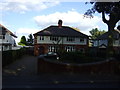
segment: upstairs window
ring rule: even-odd
[[[51,36],[50,39],[52,41],[58,41],[59,39],[59,37],[53,36]]]
[[[3,39],[3,37],[4,36],[0,35],[0,39]]]
[[[44,40],[44,36],[40,36],[40,39],[41,41]]]
[[[84,43],[82,42],[84,42],[84,38],[80,38],[80,42]]]
[[[67,41],[71,42],[76,40],[75,39],[74,37],[73,37],[67,37]]]
[[[0,39],[5,39],[5,35],[0,35]]]

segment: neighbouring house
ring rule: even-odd
[[[16,45],[15,39],[13,39],[18,37],[9,30],[7,28],[0,24],[0,51],[12,50],[12,47],[15,47]]]
[[[104,33],[104,34],[99,36],[99,37],[94,40],[93,41],[93,47],[97,47],[102,49],[106,49],[108,44],[108,32]],[[120,30],[116,29],[117,30],[113,30],[113,46],[115,51],[120,52]]]
[[[59,20],[58,22],[58,26],[50,26],[32,35],[34,35],[34,54],[37,55],[44,54],[48,52],[57,52],[57,50],[64,50],[68,52],[77,51],[85,52],[88,47],[88,43],[89,37],[86,35],[76,30],[75,29],[68,26],[62,26],[62,20]]]

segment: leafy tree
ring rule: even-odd
[[[87,11],[84,15],[84,16],[88,17],[86,16],[93,17],[93,15],[96,11],[97,12],[102,14],[102,21],[107,24],[108,28],[108,35],[109,33],[108,38],[108,46],[107,50],[108,52],[108,56],[114,55],[113,54],[113,31],[116,25],[116,24],[120,19],[120,1],[118,2],[113,2],[115,1],[111,2],[99,2],[99,0],[94,0],[96,1],[91,0],[94,1],[89,3],[93,4],[93,7]],[[106,16],[107,14],[109,18],[107,21]]]
[[[27,44],[26,39],[26,37],[24,36],[22,36],[20,42],[17,44],[22,45],[26,45]]]
[[[28,41],[28,45],[32,45],[33,43],[33,38],[32,34],[29,34],[28,39],[27,43]]]
[[[105,33],[106,31],[105,30],[101,31],[97,29],[99,28],[94,28],[96,29],[91,29],[93,30],[89,31],[91,35],[91,39],[95,39],[99,36]]]

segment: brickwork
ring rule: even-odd
[[[120,69],[119,67],[120,63],[114,60],[101,62],[96,63],[84,64],[75,64],[61,63],[48,60],[47,60],[44,58],[39,58],[38,61],[38,73],[62,73],[66,72],[75,73],[79,73],[84,74],[82,73],[95,74],[120,74]]]
[[[44,49],[43,53],[41,54],[44,54],[48,52],[49,50],[48,51],[49,47],[50,46],[54,44],[34,44],[34,55],[36,56],[40,55],[40,47],[43,47]],[[76,51],[81,49],[82,47],[85,51],[88,47],[87,45],[74,45],[75,47]],[[73,46],[73,45],[65,44],[63,45],[61,45],[61,49],[65,49],[65,46]]]

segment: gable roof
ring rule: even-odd
[[[113,30],[113,38],[116,39],[120,38],[120,36],[119,36],[116,34],[120,34],[120,31],[118,30]],[[99,36],[97,36],[99,37],[95,39],[108,39],[108,32],[107,32]]]
[[[50,26],[46,28],[41,31],[38,32],[33,35],[47,36],[65,36],[78,37],[88,37],[88,36],[78,31],[77,31],[74,29],[70,27],[66,26],[59,27],[57,26]]]
[[[12,36],[16,38],[18,37],[9,30],[7,28],[0,24],[0,34],[6,33],[7,32]]]

